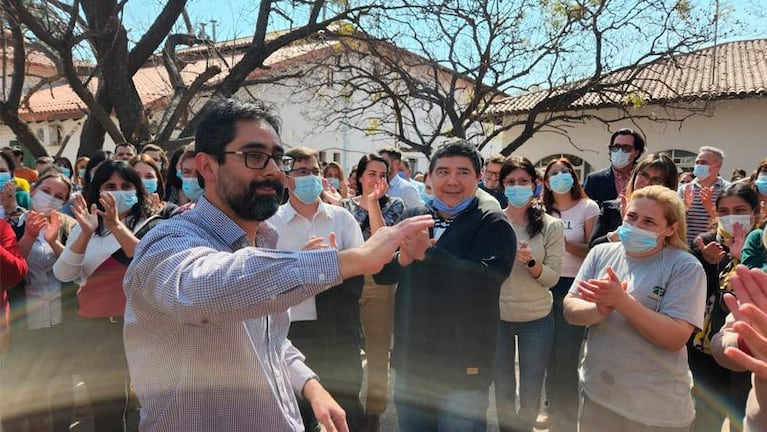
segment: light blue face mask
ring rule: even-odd
[[[0,189],[4,187],[5,185],[11,181],[11,177],[10,172],[0,172]]]
[[[78,177],[84,179],[86,174],[86,170],[83,168],[79,169],[78,170]]]
[[[134,205],[138,203],[138,198],[136,190],[127,190],[123,191],[110,191],[114,198],[117,209],[118,214],[122,215],[124,213],[129,211]]]
[[[570,192],[573,186],[574,182],[573,176],[568,172],[561,172],[549,178],[549,184],[552,191],[559,194],[564,194]]]
[[[708,177],[710,174],[710,168],[708,165],[696,164],[695,165],[693,170],[693,174],[696,178],[701,179]]]
[[[293,192],[298,200],[305,204],[312,204],[318,199],[323,189],[322,181],[319,176],[311,175],[295,177],[295,189]]]
[[[754,183],[756,186],[760,194],[765,195],[767,195],[767,175],[759,175],[755,181]]]
[[[454,206],[452,208],[435,196],[432,200],[432,207],[438,211],[443,213],[447,215],[451,218],[459,214],[467,209],[472,202],[475,197],[471,196],[467,197]]]
[[[331,178],[326,178],[327,182],[335,189],[338,190],[340,189],[340,181],[339,179],[330,177]]]
[[[63,167],[59,167],[59,169],[64,176],[68,178],[72,177],[71,176],[71,171],[69,168]]]
[[[617,234],[625,250],[630,253],[641,254],[649,251],[655,248],[658,244],[658,233],[635,227],[634,226],[624,222],[616,231]]]
[[[187,198],[195,202],[199,199],[202,194],[203,194],[204,190],[199,184],[197,177],[182,177],[182,189]]]
[[[516,185],[512,186],[505,186],[504,193],[510,205],[516,208],[521,208],[526,206],[533,197],[533,191],[530,186]]]
[[[156,192],[158,187],[158,183],[157,179],[151,178],[142,178],[142,183],[148,194],[152,194]]]

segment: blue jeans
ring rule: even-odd
[[[530,322],[514,322],[500,321],[497,333],[495,369],[494,374],[496,405],[501,431],[523,431],[527,432],[532,430],[540,407],[540,400],[546,366],[551,351],[554,335],[554,320],[551,312],[544,317]],[[515,363],[516,343],[519,347],[519,413],[515,409],[517,398],[515,371]]]
[[[488,406],[488,389],[480,390],[455,390],[444,394],[418,400],[411,395],[412,391],[408,387],[407,380],[398,373],[395,377],[395,386],[394,399],[400,432],[486,432],[486,414]]]

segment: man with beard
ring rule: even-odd
[[[292,169],[292,160],[285,157],[279,134],[279,120],[262,105],[228,99],[216,101],[208,110],[197,128],[195,162],[199,183],[205,189],[195,208],[152,229],[137,247],[124,281],[127,302],[125,314],[125,345],[133,384],[142,407],[139,431],[194,430],[257,431],[304,431],[295,395],[306,399],[326,431],[347,431],[344,412],[321,385],[314,373],[304,363],[304,356],[287,340],[289,321],[287,309],[351,277],[379,272],[397,248],[433,224],[430,218],[411,219],[394,227],[381,229],[360,247],[339,251],[333,248],[296,252],[274,251],[278,233],[265,221],[277,211],[285,179],[283,171]],[[423,260],[424,247],[415,254]]]

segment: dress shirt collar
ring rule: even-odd
[[[208,201],[204,195],[199,199],[192,212],[196,213],[199,217],[208,222],[209,226],[215,227],[214,232],[228,245],[236,249],[247,243],[247,236],[245,231],[237,224],[217,207]],[[275,243],[278,236],[276,230],[266,220],[259,223],[256,235],[256,239],[257,245]]]
[[[296,216],[303,217],[295,209],[291,203],[289,199],[285,204],[283,204],[285,215],[285,222],[291,222]],[[326,203],[320,201],[317,209],[314,215],[315,219],[318,216],[323,216],[329,219],[331,216]]]

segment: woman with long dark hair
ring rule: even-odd
[[[53,267],[54,275],[61,281],[76,281],[81,286],[77,291],[81,364],[79,372],[84,378],[94,411],[94,429],[100,431],[122,431],[124,415],[126,409],[128,372],[123,343],[122,328],[125,300],[122,285],[122,280],[140,237],[148,227],[147,221],[154,214],[140,177],[134,169],[122,161],[106,160],[98,166],[84,195],[75,195],[72,210],[78,225],[73,229],[65,248]]]
[[[561,219],[564,223],[565,247],[559,282],[552,288],[555,329],[554,343],[547,370],[546,393],[550,406],[549,412],[552,429],[559,431],[574,431],[577,418],[578,382],[577,368],[580,349],[584,336],[584,327],[569,324],[563,317],[563,300],[581,266],[588,251],[588,242],[591,237],[596,220],[600,212],[598,205],[587,196],[581,185],[573,165],[566,157],[550,161],[544,172],[543,200],[548,213]]]
[[[500,299],[500,321],[497,334],[495,369],[494,375],[496,403],[501,431],[532,431],[540,406],[540,399],[546,365],[551,352],[555,329],[552,308],[553,299],[550,289],[558,282],[565,243],[562,221],[547,214],[539,199],[534,197],[537,175],[534,165],[526,158],[510,157],[503,162],[500,171],[500,180],[509,205],[503,210],[512,225],[518,241],[515,262],[511,273],[501,286]],[[519,368],[519,412],[516,411],[516,387],[515,370],[516,346],[518,346]]]
[[[376,428],[380,416],[388,404],[389,351],[393,329],[394,311],[394,290],[397,285],[380,285],[375,283],[371,276],[365,276],[365,283],[360,301],[360,311],[365,337],[365,347],[368,381],[366,401],[366,422],[368,428]],[[340,205],[351,212],[360,225],[365,241],[381,227],[394,225],[401,220],[405,209],[402,199],[386,195],[388,188],[387,182],[389,166],[385,159],[375,154],[369,154],[362,157],[357,166],[356,190],[360,192],[358,196],[342,200]]]

